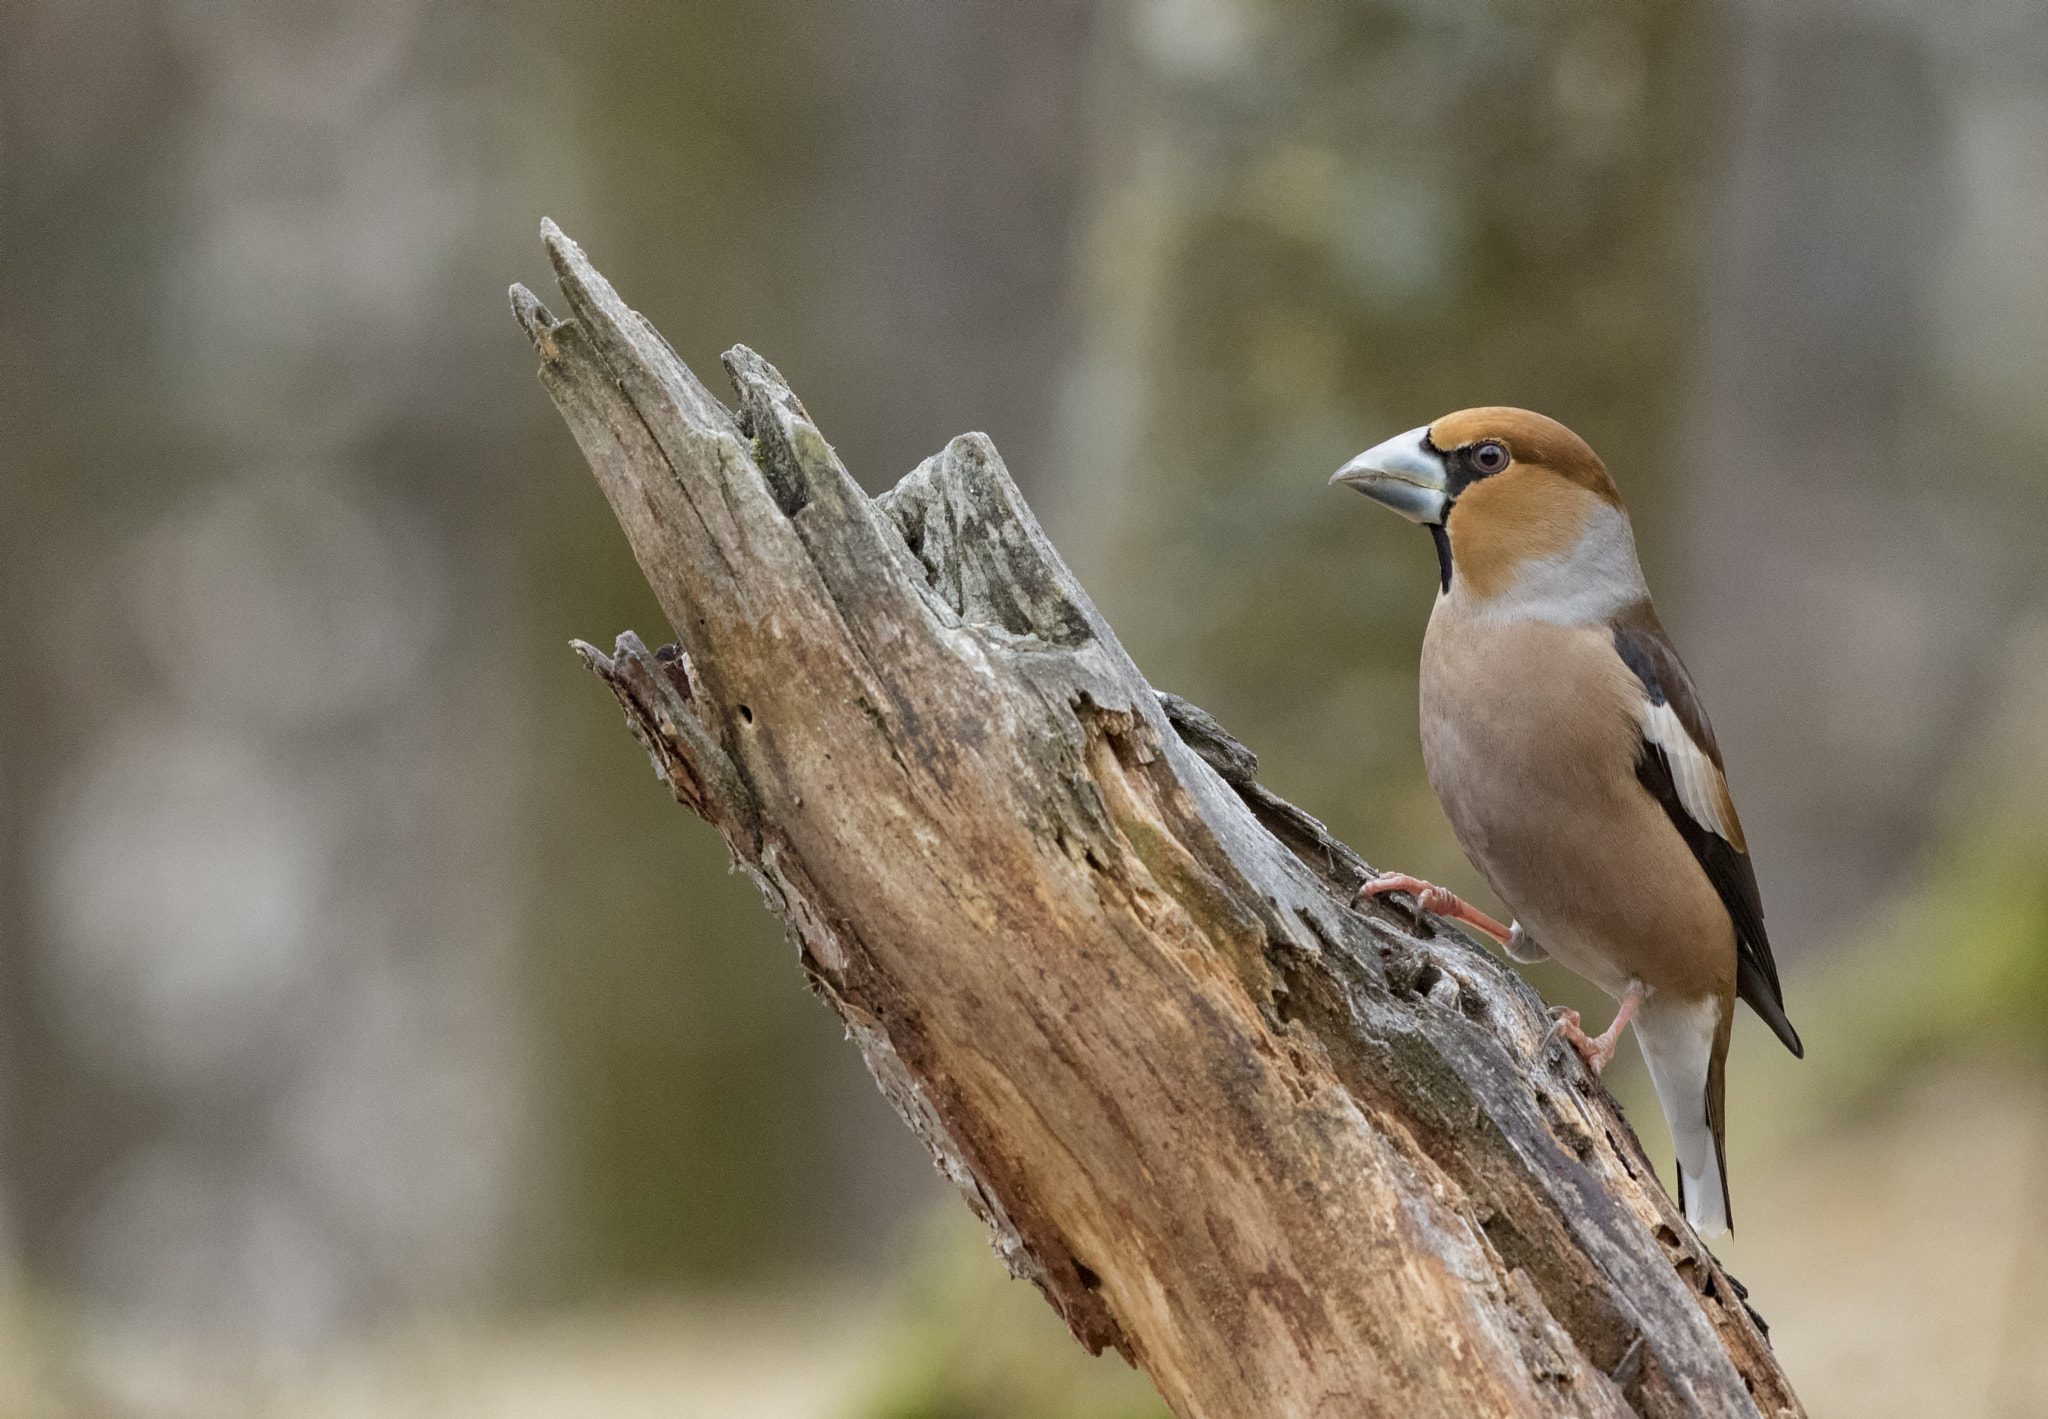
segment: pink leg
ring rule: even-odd
[[[1616,1052],[1620,1035],[1645,996],[1646,989],[1640,981],[1631,980],[1625,992],[1614,1020],[1602,1035],[1593,1038],[1584,1033],[1578,1012],[1567,1008],[1556,1010],[1556,1020],[1550,1032],[1551,1036],[1562,1035],[1576,1050],[1590,1072],[1597,1077]]]
[[[1510,929],[1464,902],[1453,893],[1422,880],[1401,873],[1385,873],[1359,887],[1354,904],[1367,897],[1391,891],[1402,891],[1414,897],[1419,910],[1433,913],[1447,919],[1465,922],[1502,943],[1510,939]]]

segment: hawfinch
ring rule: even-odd
[[[1507,929],[1442,889],[1401,874],[1385,874],[1362,890],[1412,892],[1420,907],[1487,931],[1518,961],[1554,957],[1620,1001],[1606,1032],[1589,1038],[1574,1011],[1560,1011],[1557,1027],[1596,1073],[1613,1056],[1622,1026],[1632,1021],[1676,1146],[1682,1208],[1701,1235],[1720,1235],[1730,1224],[1724,1152],[1725,1066],[1735,999],[1745,1000],[1797,1057],[1804,1051],[1785,1013],[1754,873],[1713,734],[1695,687],[1655,615],[1620,496],[1599,457],[1575,434],[1545,416],[1496,406],[1454,413],[1361,453],[1332,477],[1429,529],[1439,558],[1441,584],[1424,641],[1420,676],[1421,740],[1428,777],[1468,858],[1517,917]]]

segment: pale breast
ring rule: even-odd
[[[1441,598],[1425,639],[1421,680],[1422,747],[1429,777],[1466,853],[1536,940],[1566,965],[1617,995],[1631,977],[1691,995],[1732,983],[1735,963],[1733,925],[1708,879],[1657,802],[1634,777],[1644,693],[1615,652],[1606,627],[1563,626],[1532,620],[1501,624],[1461,613],[1455,597]]]

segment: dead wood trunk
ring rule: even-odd
[[[543,231],[568,305],[562,320],[517,286],[513,306],[542,358],[541,376],[594,470],[680,643],[652,654],[629,632],[612,657],[578,646],[616,694],[674,796],[715,825],[797,939],[810,980],[841,1014],[881,1087],[986,1222],[1013,1273],[1033,1280],[1090,1350],[1113,1347],[1146,1369],[1179,1416],[1799,1415],[1800,1408],[1735,1286],[1690,1232],[1607,1095],[1563,1046],[1546,1049],[1542,1002],[1511,970],[1440,923],[1346,906],[1366,864],[1313,820],[1255,784],[1256,761],[1198,710],[1153,692],[1047,541],[985,437],[963,435],[877,500],[864,497],[775,369],[743,347],[725,357],[739,407],[729,412],[551,224]]]

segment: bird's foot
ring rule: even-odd
[[[1589,1036],[1583,1031],[1580,1013],[1567,1007],[1552,1007],[1553,1023],[1543,1043],[1546,1050],[1551,1040],[1562,1037],[1574,1048],[1590,1073],[1598,1077],[1617,1051],[1621,1033],[1644,998],[1645,989],[1639,981],[1631,980],[1622,998],[1616,1016],[1606,1031],[1598,1036]]]
[[[1554,1020],[1543,1042],[1546,1050],[1552,1040],[1562,1037],[1576,1052],[1590,1073],[1598,1077],[1616,1049],[1614,1043],[1588,1035],[1583,1029],[1579,1012],[1566,1007],[1553,1007],[1550,1012]]]
[[[1364,883],[1355,894],[1352,905],[1356,907],[1368,897],[1392,891],[1405,892],[1414,898],[1418,914],[1427,911],[1445,919],[1465,922],[1504,944],[1510,940],[1511,930],[1484,913],[1477,910],[1446,889],[1402,873],[1385,873]]]

